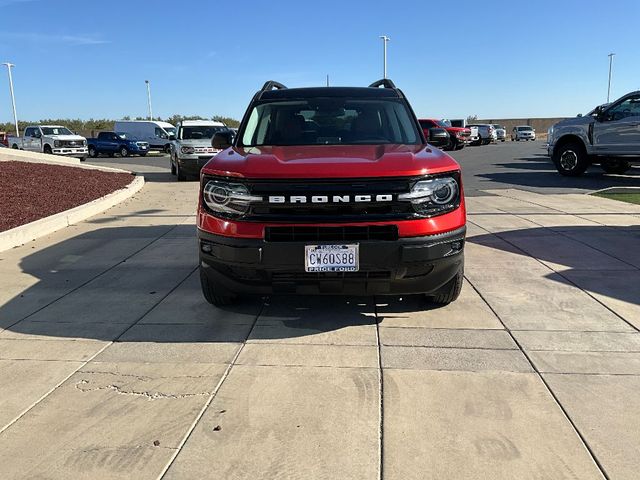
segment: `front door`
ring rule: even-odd
[[[635,94],[624,98],[604,111],[599,120],[595,122],[594,126],[593,137],[594,145],[598,153],[619,154],[635,155],[640,153],[640,94]]]

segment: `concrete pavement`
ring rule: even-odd
[[[206,305],[199,291],[194,223],[197,183],[166,183],[160,171],[135,197],[99,216],[0,255],[0,479],[45,478],[135,478],[139,479],[246,478],[450,479],[475,478],[635,478],[640,450],[638,387],[640,375],[640,289],[640,208],[583,195],[541,195],[514,189],[495,190],[470,200],[465,286],[459,302],[434,310],[417,298],[277,298],[247,301],[222,310]]]

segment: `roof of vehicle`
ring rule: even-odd
[[[515,127],[513,128],[522,128],[524,127],[533,129],[533,127],[529,125],[518,125]]]
[[[261,92],[259,99],[264,100],[293,99],[303,99],[323,97],[328,98],[401,98],[399,92],[395,89],[365,87],[307,87],[303,88],[290,88],[275,90]]]
[[[62,125],[36,125],[34,126],[30,126],[32,127],[49,128],[68,128]]]
[[[129,123],[135,124],[133,123],[137,123],[142,124],[149,123],[154,124],[160,127],[167,128],[165,127],[176,128],[170,123],[162,121],[148,120],[119,120],[114,123],[120,124]]]
[[[180,125],[185,126],[225,126],[225,124],[221,122],[217,121],[207,120],[185,120],[181,122],[180,121]]]

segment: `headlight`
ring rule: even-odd
[[[437,177],[431,179],[418,181],[409,193],[400,194],[397,199],[401,200],[410,201],[413,205],[415,211],[420,214],[426,216],[432,216],[446,213],[453,210],[459,206],[460,202],[460,189],[457,179],[453,177]]]
[[[202,191],[203,201],[208,208],[217,216],[228,218],[235,218],[240,217],[248,213],[251,202],[257,202],[262,201],[262,197],[258,196],[252,196],[246,186],[242,184],[213,180],[207,180]]]
[[[58,140],[54,140],[54,148],[59,148],[61,146],[61,142]]]
[[[194,147],[193,147],[183,146],[185,147],[181,147],[181,153],[188,154],[193,154],[195,150]]]

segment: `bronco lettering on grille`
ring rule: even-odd
[[[302,196],[268,196],[268,203],[274,204],[297,203],[343,203],[356,202],[360,203],[365,202],[391,202],[393,199],[393,195],[389,194],[379,194],[377,195],[364,194],[355,196],[347,195],[336,195],[330,196],[326,195]]]

